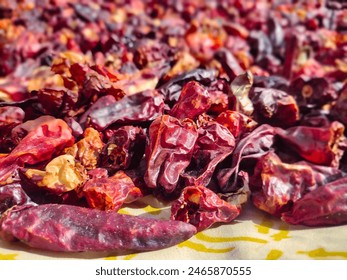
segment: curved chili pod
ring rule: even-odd
[[[337,167],[344,152],[341,146],[343,146],[346,140],[344,134],[345,128],[343,124],[337,121],[332,121],[329,127],[313,127],[301,126],[291,127],[285,130],[277,129],[277,134],[284,142],[289,147],[300,155],[304,159],[315,164],[319,164],[328,166]]]
[[[236,139],[240,139],[245,133],[250,132],[258,125],[256,121],[255,121],[251,118],[241,113],[236,111],[227,110],[219,114],[215,120],[217,122],[226,127],[233,135]]]
[[[295,202],[291,211],[283,214],[281,219],[291,224],[302,224],[308,226],[329,226],[345,224],[347,221],[347,177],[343,177],[335,181],[333,181],[310,192]]]
[[[253,87],[251,90],[249,95],[254,107],[254,118],[259,122],[264,123],[268,123],[275,126],[284,127],[289,127],[295,124],[299,119],[299,108],[294,97],[290,95],[284,91],[271,88],[271,89],[262,88],[258,87]]]
[[[96,209],[90,209],[76,206],[52,204],[46,204],[32,207],[22,206],[15,207],[5,213],[0,222],[0,236],[6,240],[19,240],[34,248],[55,251],[73,252],[88,251],[116,251],[120,250],[141,251],[148,251],[161,249],[175,245],[188,239],[196,233],[196,228],[190,224],[178,221],[166,220],[159,220],[148,218],[120,214],[113,211],[108,212]]]

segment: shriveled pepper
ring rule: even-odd
[[[311,192],[308,193],[300,199],[295,202],[291,211],[287,212],[282,215],[282,220],[291,224],[302,224],[308,226],[331,226],[345,224],[347,221],[347,177],[343,177],[335,181],[333,181],[323,186],[317,188]]]
[[[124,171],[120,170],[114,175],[110,177],[105,176],[101,177],[93,178],[86,182],[82,188],[82,193],[86,198],[88,203],[91,208],[97,208],[103,210],[117,210],[125,203],[130,203],[143,196],[141,191],[134,183],[130,177],[126,175]]]
[[[189,121],[181,121],[173,117],[164,114],[163,116],[153,121],[149,129],[149,139],[150,141],[146,151],[147,166],[147,170],[144,178],[147,185],[151,188],[163,187],[166,192],[170,193],[174,191],[180,178],[180,174],[186,169],[190,162],[194,149],[195,144],[198,137],[198,132],[193,122]]]
[[[197,186],[189,186],[183,189],[180,197],[174,201],[171,207],[171,219],[187,222],[197,227],[197,231],[201,231],[209,227],[213,224],[219,222],[228,223],[235,219],[240,213],[241,209],[239,205],[232,205],[222,199],[215,193],[211,190],[201,185]]]
[[[8,180],[15,169],[26,164],[35,164],[50,159],[55,155],[61,152],[64,148],[72,145],[75,140],[68,125],[62,119],[51,119],[41,124],[36,128],[28,133],[16,147],[8,156],[0,159],[0,184]]]
[[[92,209],[69,205],[47,204],[36,206],[17,206],[12,208],[4,214],[0,221],[0,235],[3,239],[11,241],[19,240],[34,248],[55,251],[71,252],[92,251],[146,251],[157,250],[175,245],[188,239],[196,233],[196,228],[190,224],[178,221],[166,220],[161,220],[120,214],[113,211],[108,212],[96,209]]]

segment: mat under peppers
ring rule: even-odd
[[[209,1],[198,3],[191,1],[61,1],[26,1],[3,1],[0,5],[0,227],[1,246],[0,258],[124,258],[208,258],[261,259],[346,258],[344,234],[347,221],[347,153],[346,124],[347,62],[346,7],[343,1]]]

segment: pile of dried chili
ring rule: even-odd
[[[347,12],[345,1],[335,0],[297,1],[254,1],[224,0],[220,1],[150,0],[109,1],[105,0],[29,0],[17,1],[3,0],[0,6],[0,236],[7,240],[20,240],[35,248],[59,251],[133,250],[138,251],[155,250],[175,245],[218,222],[231,223],[239,214],[248,199],[258,208],[280,218],[287,223],[311,226],[329,226],[347,223],[347,144],[345,127],[347,120]],[[165,221],[118,214],[119,208],[148,194],[171,203],[171,217]]]

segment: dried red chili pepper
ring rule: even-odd
[[[307,127],[303,126],[291,127],[285,130],[277,130],[277,133],[286,144],[293,150],[297,152],[300,156],[309,161],[316,164],[320,164],[330,166],[338,166],[339,162],[344,152],[342,148],[343,144],[346,140],[344,134],[344,127],[340,122],[335,121],[331,123],[329,127]]]
[[[36,206],[22,206],[14,207],[1,217],[0,224],[0,234],[2,238],[10,241],[19,240],[34,248],[46,250],[70,252],[91,251],[147,251],[156,250],[172,246],[181,242],[189,238],[196,233],[196,228],[189,224],[179,221],[165,220],[160,220],[119,214],[114,211],[105,211],[68,205],[48,204]]]
[[[69,90],[65,90],[65,88],[46,88],[39,90],[37,94],[39,103],[41,107],[44,114],[51,115],[59,117],[71,114],[77,109],[77,103],[79,98],[78,93]]]
[[[89,119],[89,114],[94,111],[97,111],[101,109],[109,106],[117,102],[116,98],[114,96],[110,95],[106,95],[101,97],[94,103],[78,118],[78,123],[82,126],[80,127],[85,127],[88,125]]]
[[[23,122],[25,116],[25,112],[19,107],[9,106],[3,106],[5,107],[0,107],[0,129],[2,129],[8,126],[13,127]]]
[[[9,106],[0,107],[0,152],[9,152],[15,145],[12,140],[11,133],[12,130],[23,122],[25,116],[25,112],[20,107],[10,106]]]
[[[149,144],[147,147],[146,154],[147,168],[144,179],[148,187],[153,188],[163,187],[166,193],[170,193],[174,191],[180,179],[180,175],[186,168],[189,164],[192,157],[196,141],[198,137],[198,133],[194,123],[188,120],[182,122],[175,118],[167,115],[163,115],[152,122],[149,128]]]
[[[11,138],[15,145],[18,145],[21,140],[30,132],[36,129],[41,125],[49,121],[51,121],[55,119],[55,118],[49,115],[45,115],[37,118],[33,120],[29,120],[23,123],[18,125],[14,128],[12,129],[11,134]]]
[[[207,89],[209,94],[211,105],[210,109],[208,110],[208,114],[213,115],[217,115],[224,111],[228,109],[228,95],[230,92],[230,87],[228,83],[223,79],[217,79],[210,84]]]
[[[263,124],[241,139],[236,144],[236,146],[233,152],[231,162],[226,162],[231,167],[225,167],[219,169],[216,175],[217,181],[222,193],[228,193],[237,190],[238,186],[237,187],[238,178],[241,166],[241,162],[246,161],[248,159],[253,160],[259,158],[267,152],[273,147],[275,139],[276,129],[269,125]],[[249,167],[252,169],[253,166]]]
[[[169,47],[169,46],[161,42],[156,41],[146,39],[148,40],[139,40],[136,46],[136,49],[134,53],[134,58],[133,60],[136,66],[140,69],[148,67],[152,68],[161,65],[170,63],[170,57],[171,57],[170,53],[172,52]]]
[[[292,81],[287,91],[293,96],[294,96],[302,110],[307,110],[307,108],[321,107],[326,104],[328,104],[333,101],[337,99],[337,94],[333,89],[331,85],[326,78],[309,78],[304,76],[296,79]]]
[[[44,171],[35,169],[29,169],[25,171],[24,175],[33,183],[37,186],[44,188],[56,193],[64,193],[69,191],[74,190],[81,186],[85,182],[87,178],[85,169],[82,165],[75,161],[74,156],[66,154],[56,157],[47,164]]]
[[[153,120],[159,116],[163,114],[164,104],[162,96],[155,91],[149,90],[128,96],[127,96],[116,102],[107,106],[93,110],[89,114],[91,124],[97,128],[98,130],[102,130],[114,123],[125,124],[123,123],[131,124],[135,123],[148,122]]]
[[[61,152],[66,147],[71,146],[74,142],[74,138],[71,133],[70,129],[64,121],[59,119],[53,119],[41,124],[33,130],[29,132],[9,155],[3,158],[0,158],[0,184],[5,182],[16,168],[25,164],[35,164],[50,159]]]
[[[103,148],[99,156],[99,166],[105,168],[111,172],[121,169],[126,170],[124,169],[134,168],[138,166],[141,159],[143,157],[146,144],[146,136],[144,131],[141,127],[127,126],[123,126],[114,131],[112,131],[112,135],[106,144]]]
[[[194,119],[201,114],[207,111],[211,106],[211,102],[208,91],[204,87],[198,83],[193,81],[190,81],[183,87],[179,98],[177,102],[173,107],[169,113],[170,115],[179,119],[189,118]]]
[[[96,168],[98,162],[99,156],[105,144],[102,141],[99,132],[92,128],[86,128],[84,132],[84,138],[83,138],[72,146],[67,148],[64,152],[69,155],[71,155],[78,161],[88,170]]]
[[[283,212],[288,211],[288,207],[294,202],[301,198],[304,194],[313,189],[317,186],[312,169],[309,165],[295,164],[289,164],[283,163],[277,155],[273,152],[269,152],[264,156],[259,159],[255,168],[254,173],[251,179],[252,201],[259,208],[273,215],[279,216]]]
[[[336,168],[324,166],[316,165],[303,161],[292,163],[284,163],[272,150],[258,160],[255,169],[250,181],[250,186],[252,193],[252,201],[258,208],[276,216],[280,216],[285,213],[292,211],[295,204],[308,194],[315,193],[317,189],[322,188],[322,186],[333,184],[340,181],[345,176],[344,172]]]
[[[182,175],[185,181],[185,186],[196,185],[202,185],[206,186],[208,185],[217,166],[222,161],[233,152],[235,145],[235,140],[233,135],[223,126],[216,122],[211,121],[203,124],[198,131],[199,135],[195,145],[194,152],[190,164]]]
[[[239,64],[238,60],[235,57],[231,52],[226,49],[221,49],[215,53],[215,57],[222,65],[224,70],[228,76],[231,81],[233,81],[237,76],[241,75],[244,71]]]
[[[345,224],[347,221],[347,192],[346,177],[342,178],[319,187],[305,195],[294,203],[290,212],[286,212],[282,215],[282,219],[286,222],[292,224],[301,224],[309,226],[331,226]]]
[[[200,21],[193,19],[190,27],[185,35],[185,39],[192,53],[195,57],[201,61],[207,61],[212,59],[214,55],[215,51],[222,47],[226,38],[226,33],[220,24],[216,21],[211,20],[207,17],[203,17]]]
[[[171,210],[171,219],[174,220],[184,221],[193,225],[197,228],[197,231],[201,231],[209,227],[215,223],[223,222],[224,223],[228,223],[235,219],[240,214],[240,206],[232,205],[223,200],[215,193],[211,190],[201,185],[197,186],[189,186],[184,188],[179,198],[172,203]]]
[[[71,80],[76,83],[79,89],[80,96],[79,97],[79,101],[85,103],[88,101],[93,101],[98,98],[105,95],[109,95],[114,96],[116,100],[122,99],[125,95],[123,91],[117,88],[115,84],[110,78],[108,74],[101,71],[96,66],[94,71],[91,67],[77,63],[70,65],[69,71],[71,75]],[[65,77],[65,85],[68,81]]]
[[[195,81],[200,83],[203,85],[207,85],[211,83],[216,77],[217,72],[213,69],[207,70],[209,69],[201,69],[199,68],[177,76],[173,78],[159,87],[158,90],[164,97],[165,102],[176,102],[178,100],[183,86],[190,81]]]
[[[250,132],[257,126],[257,122],[255,121],[251,118],[239,112],[235,111],[226,110],[216,117],[215,121],[226,127],[233,135],[236,139],[240,139],[242,136],[248,132]]]
[[[91,208],[97,208],[101,210],[112,210],[116,211],[125,203],[130,203],[134,201],[143,196],[142,191],[137,187],[135,185],[131,178],[125,174],[125,172],[120,170],[110,177],[105,176],[89,179],[83,186],[81,192],[86,198],[88,203]]]
[[[258,122],[271,124],[275,126],[284,127],[289,127],[294,125],[299,119],[299,109],[297,105],[296,100],[286,92],[274,89],[267,89],[263,88],[253,87],[249,95],[254,107],[254,112],[253,116]]]

